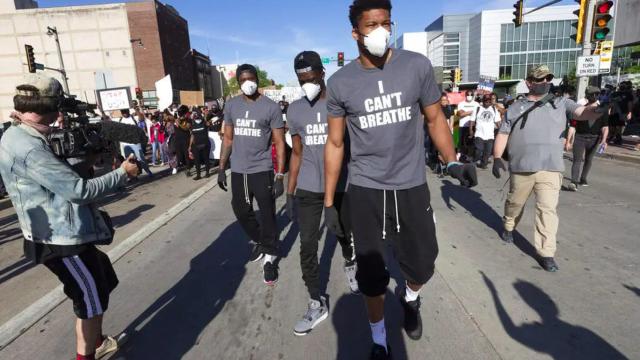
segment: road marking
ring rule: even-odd
[[[58,286],[2,325],[0,325],[0,351],[10,344],[67,299],[63,292],[62,285]],[[208,184],[204,185],[190,195],[127,238],[108,252],[108,256],[114,264],[122,257],[165,224],[170,221],[186,209],[209,191],[218,185],[215,181],[210,181]]]

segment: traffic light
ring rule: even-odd
[[[337,57],[337,66],[340,67],[344,66],[344,52],[338,52]]]
[[[579,9],[572,12],[577,16],[577,20],[571,24],[576,30],[576,34],[572,35],[571,34],[571,38],[575,40],[577,45],[578,44],[582,43],[583,36],[584,30],[584,23],[586,19],[587,15],[587,10],[588,0],[574,0],[581,5],[580,6]]]
[[[36,66],[34,52],[33,48],[31,45],[25,44],[25,54],[26,52],[28,70],[31,74],[36,72]]]
[[[515,27],[518,27],[522,25],[523,21],[524,0],[519,0],[512,6],[516,9],[513,13],[514,17],[514,19],[512,20],[515,25]]]
[[[456,71],[455,69],[451,69],[449,72],[449,78],[452,83],[455,83],[456,77]]]
[[[138,87],[135,88],[136,98],[141,100],[142,98],[143,100],[143,96],[142,89]]]
[[[610,31],[608,25],[612,17],[609,13],[613,5],[613,1],[601,1],[596,4],[593,26],[593,30],[591,36],[591,41],[596,42],[605,40],[607,35]]]
[[[455,83],[460,83],[462,79],[462,70],[463,69],[457,68],[455,70]]]

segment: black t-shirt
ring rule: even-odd
[[[615,114],[621,117],[626,117],[630,110],[629,103],[633,101],[633,97],[631,93],[626,91],[616,91],[611,96],[612,114]]]
[[[593,122],[589,121],[583,121],[571,120],[571,127],[574,127],[576,130],[576,134],[585,135],[601,135],[601,129],[606,126],[609,126],[609,117],[607,113],[606,109],[601,110],[604,112],[602,116]]]
[[[192,127],[192,133],[194,140],[194,145],[205,145],[209,143],[208,132],[207,126],[205,121],[201,121],[199,124],[197,121],[194,121]]]

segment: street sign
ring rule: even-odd
[[[329,57],[323,57],[322,59],[322,63],[325,64],[329,64],[331,60]]]
[[[600,60],[600,55],[592,55],[590,56],[582,56],[578,57],[576,71],[576,76],[579,77],[597,76],[599,74]]]
[[[613,41],[602,41],[599,45],[600,65],[599,74],[607,74],[610,72],[612,59],[613,47]]]

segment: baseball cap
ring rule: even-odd
[[[547,65],[541,64],[540,65],[536,65],[532,67],[529,71],[527,75],[527,79],[542,79],[547,78],[547,80],[551,80],[554,76],[550,71],[550,70]]]
[[[42,73],[29,73],[24,78],[20,85],[16,86],[16,95],[26,96],[55,97],[63,96],[64,92],[63,91],[62,86],[58,80]]]
[[[320,71],[324,70],[321,59],[318,53],[314,51],[304,51],[296,55],[294,62],[294,68],[297,74],[303,73],[316,70]]]
[[[586,90],[586,93],[587,95],[600,94],[600,88],[595,86],[588,86]]]

